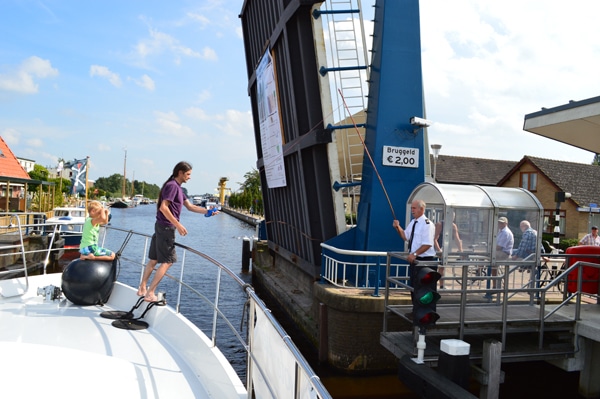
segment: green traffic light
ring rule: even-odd
[[[418,298],[419,303],[420,303],[424,305],[429,305],[435,303],[441,298],[440,294],[435,291],[429,291],[421,289],[417,292]]]
[[[419,298],[420,303],[425,304],[425,305],[430,304],[434,301],[434,297],[433,292],[427,292],[427,293]]]

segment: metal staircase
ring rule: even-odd
[[[321,66],[320,72],[322,76],[328,75],[330,81],[334,123],[327,126],[335,130],[338,149],[341,183],[337,188],[343,188],[345,196],[353,196],[354,191],[353,186],[359,185],[361,180],[364,151],[363,143],[365,131],[364,127],[366,120],[366,96],[368,76],[368,57],[363,16],[361,9],[361,0],[326,0],[319,10],[315,10],[313,14],[314,18],[322,18],[323,28],[326,39],[327,53],[327,66]],[[356,209],[347,209],[348,213],[356,213]],[[353,201],[355,207],[357,203]]]

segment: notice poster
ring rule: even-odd
[[[257,67],[257,97],[263,160],[268,188],[273,188],[286,186],[286,182],[283,152],[283,139],[280,119],[279,114],[279,106],[277,92],[277,87],[275,78],[272,58],[268,50]]]

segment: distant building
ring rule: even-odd
[[[27,173],[29,173],[34,170],[35,161],[33,160],[17,157],[17,159],[23,168]]]

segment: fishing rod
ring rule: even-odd
[[[386,198],[392,214],[394,220],[397,219],[389,196],[386,189],[382,179],[368,149],[355,121],[353,116],[350,111],[343,94],[342,95],[341,89],[337,89],[342,99],[344,106],[348,112],[349,115],[356,132],[361,142],[375,172],[380,183]]]

